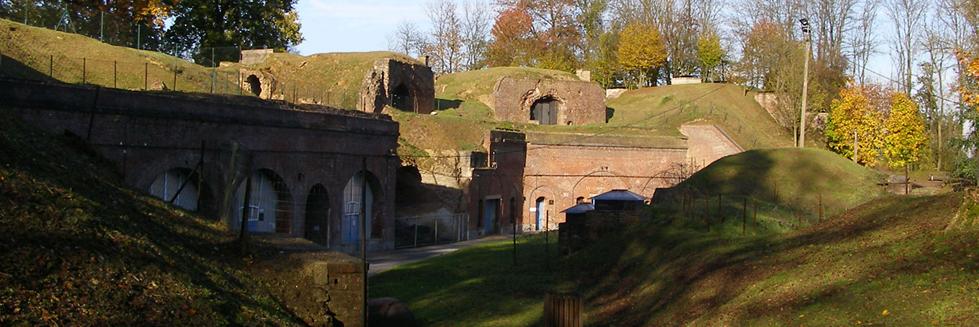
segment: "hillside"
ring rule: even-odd
[[[275,53],[261,63],[252,65],[232,64],[227,68],[243,68],[270,72],[275,78],[277,85],[280,89],[277,93],[283,95],[285,99],[293,102],[295,97],[307,102],[316,102],[339,108],[351,109],[356,108],[360,93],[366,73],[371,70],[375,61],[380,59],[389,58],[407,62],[418,62],[413,59],[393,52],[380,51],[376,52],[326,53],[304,56],[288,53]]]
[[[175,89],[185,92],[212,92],[212,71],[214,74],[214,93],[237,94],[237,70],[207,68],[176,57],[157,52],[110,45],[85,36],[26,25],[0,18],[0,52],[4,57],[0,69],[3,74],[21,78],[44,79],[50,78],[67,83],[85,83],[125,89],[159,88],[163,84],[170,90]]]
[[[817,149],[780,148],[752,150],[722,158],[697,172],[673,188],[660,191],[654,200],[659,209],[664,209],[676,219],[697,225],[703,225],[702,219],[715,224],[723,217],[717,217],[718,194],[723,204],[723,216],[739,218],[744,214],[746,200],[753,219],[757,217],[759,228],[778,231],[810,224],[819,221],[819,211],[823,210],[823,218],[832,216],[886,194],[884,188],[878,185],[885,178],[881,173],[856,164],[829,151]],[[709,202],[709,210],[704,211],[704,201]],[[688,202],[686,210],[683,203],[684,198]]]
[[[136,322],[148,325],[291,325],[303,322],[272,295],[265,281],[246,269],[251,261],[260,261],[261,256],[240,257],[234,235],[225,231],[220,222],[208,220],[168,206],[157,200],[123,186],[112,165],[93,155],[81,140],[65,136],[54,137],[24,126],[23,122],[0,108],[0,236],[0,312],[0,325],[127,325]],[[285,280],[273,275],[270,280]]]
[[[834,326],[847,325],[979,325],[979,303],[975,297],[979,292],[979,262],[975,258],[979,240],[977,224],[957,223],[947,229],[962,202],[961,192],[936,196],[883,198],[860,206],[815,225],[781,235],[742,236],[728,231],[706,231],[656,221],[632,228],[623,235],[610,236],[571,256],[556,258],[553,234],[550,247],[550,269],[542,258],[548,258],[542,236],[521,240],[517,250],[518,266],[512,266],[509,241],[501,241],[393,269],[372,278],[372,296],[394,296],[404,300],[421,319],[433,326],[495,326],[540,324],[544,294],[551,289],[574,290],[583,296],[586,325],[634,326],[693,325],[699,326],[776,325]],[[978,212],[975,200],[961,211]]]
[[[742,87],[730,84],[693,84],[655,87],[627,91],[616,98],[607,101],[607,105],[615,111],[608,124],[611,128],[653,130],[666,135],[678,134],[680,125],[691,123],[709,123],[719,125],[740,145],[746,149],[791,146],[794,142],[791,133],[782,129],[768,113],[753,98],[750,93],[746,95]]]

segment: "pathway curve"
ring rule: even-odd
[[[373,276],[377,274],[391,269],[399,265],[415,262],[446,254],[465,248],[488,242],[509,239],[509,236],[501,235],[495,235],[478,239],[454,243],[436,245],[414,248],[401,249],[374,253],[370,253],[368,259],[370,266],[368,275]]]

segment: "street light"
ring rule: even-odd
[[[805,139],[807,102],[808,84],[808,68],[811,49],[811,39],[809,22],[805,17],[799,20],[803,34],[804,33],[806,44],[804,71],[803,91],[802,98],[802,104],[800,116],[800,124],[798,140],[798,147],[801,148],[805,147]]]

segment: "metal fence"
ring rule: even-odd
[[[424,215],[405,217],[401,217],[396,220],[396,241],[395,246],[399,248],[414,247],[457,242],[464,241],[469,239],[469,215],[464,213],[457,213],[455,214],[442,214]]]

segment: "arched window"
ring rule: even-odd
[[[289,233],[292,219],[292,197],[283,179],[273,171],[267,169],[263,169],[254,172],[251,176],[251,186],[250,195],[247,207],[245,205],[245,197],[247,181],[242,181],[235,195],[235,215],[233,221],[239,222],[243,212],[247,215],[247,227],[249,232],[268,233]]]
[[[362,208],[360,204],[365,203],[366,222],[368,239],[373,238],[382,238],[383,222],[376,211],[380,204],[380,185],[376,178],[371,173],[361,171],[351,177],[344,189],[343,196],[343,213],[341,223],[341,240],[343,244],[358,244],[360,239],[360,226],[361,222],[360,215]]]

